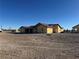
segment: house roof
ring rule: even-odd
[[[26,29],[32,29],[36,26],[22,26],[18,29],[23,29],[21,28]]]
[[[19,28],[28,28],[26,26],[22,26]]]
[[[42,25],[46,26],[47,27],[59,26],[61,29],[62,27],[58,24],[47,24],[43,23],[39,23],[37,24],[36,25],[36,26],[41,24]]]
[[[47,27],[47,24],[43,23],[38,23],[34,26],[42,25]]]
[[[33,28],[39,25],[42,25],[48,27],[59,26],[62,30],[62,27],[58,24],[48,24],[42,23],[38,23],[34,26],[22,26],[19,28],[23,28],[21,27],[26,28]]]
[[[58,24],[48,24],[48,26],[59,26],[62,30],[63,28]]]
[[[71,28],[75,28],[79,27],[79,24],[78,24],[73,27]]]

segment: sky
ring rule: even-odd
[[[72,29],[72,27],[78,24],[79,24],[79,0],[0,0],[0,26],[2,26],[4,28],[10,28],[8,27],[15,28],[19,28],[21,26],[28,26],[37,24],[39,22],[49,24],[59,24],[65,29]]]

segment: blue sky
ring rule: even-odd
[[[66,29],[68,29],[66,28],[70,29],[75,25],[79,23],[79,0],[0,0],[0,26],[3,26],[3,28],[7,28],[11,27],[14,28],[18,28],[23,25],[25,26],[32,25],[33,25],[39,22],[46,23],[50,23],[54,24],[54,23],[58,24],[57,23],[59,24]]]

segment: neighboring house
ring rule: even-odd
[[[73,27],[72,26],[72,31],[75,32],[79,32],[79,24],[77,25]]]
[[[64,31],[62,27],[58,24],[47,24],[39,23],[34,26],[28,26],[30,27],[22,26],[20,27],[19,30],[21,33],[59,33]]]

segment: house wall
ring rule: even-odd
[[[36,29],[37,33],[47,33],[47,27],[42,25],[38,25],[35,29]]]
[[[53,32],[55,33],[59,33],[65,31],[62,29],[57,25],[55,26],[53,26]]]
[[[58,25],[58,33],[60,33],[64,31],[64,29],[61,29]]]
[[[79,26],[77,29],[78,33],[79,31]]]
[[[53,26],[53,33],[58,33],[58,26]]]
[[[53,32],[53,28],[49,27],[51,28],[47,28],[47,34],[52,34]]]

